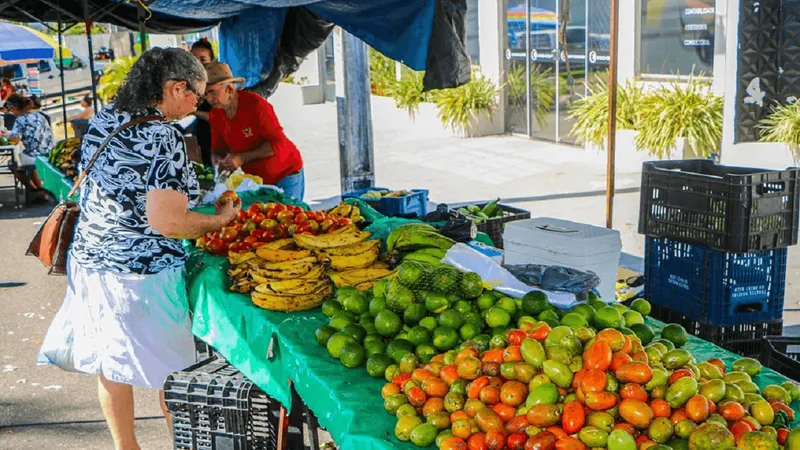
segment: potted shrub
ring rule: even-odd
[[[533,117],[541,127],[545,127],[547,114],[552,110],[554,104],[555,88],[552,79],[552,68],[543,69],[539,66],[532,66],[530,76],[531,92],[533,92],[532,103],[532,109]],[[508,113],[511,117],[520,116],[524,118],[527,113],[527,83],[524,65],[518,64],[506,73],[506,86]],[[511,120],[525,124],[526,120]]]
[[[492,115],[497,107],[497,95],[500,88],[492,81],[484,76],[478,70],[473,70],[471,82],[456,88],[439,90],[435,96],[435,101],[441,123],[461,137],[476,137],[492,134],[491,125],[493,121]]]
[[[800,158],[800,102],[795,102],[776,106],[769,115],[758,124],[761,134],[760,142],[767,143],[776,143],[785,144],[788,151],[791,155],[792,159],[792,164],[796,165]]]
[[[589,86],[590,94],[576,101],[570,109],[569,118],[575,120],[571,133],[580,143],[585,144],[587,148],[605,149],[608,135],[608,89],[607,76],[596,75],[595,79]],[[617,89],[617,109],[616,114],[617,120],[616,149],[636,149],[633,142],[637,133],[638,119],[636,109],[643,96],[643,91],[640,85],[634,81],[630,81]]]
[[[390,86],[385,91],[394,101],[397,108],[406,112],[414,120],[422,103],[429,103],[433,101],[435,97],[435,91],[423,92],[423,84],[424,72],[416,71],[404,67],[401,79]]]
[[[324,103],[324,91],[322,86],[316,85],[310,85],[307,77],[301,77],[297,80],[291,73],[281,81],[281,85],[274,95],[279,98],[289,96],[291,102],[298,103],[304,105]]]

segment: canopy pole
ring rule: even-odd
[[[613,215],[615,188],[615,147],[617,96],[617,83],[618,37],[619,18],[618,11],[618,0],[611,0],[610,29],[610,52],[608,88],[609,97],[608,104],[607,166],[606,207],[606,228],[613,229]]]
[[[89,57],[89,62],[92,91],[93,107],[96,114],[98,110],[97,87],[97,82],[95,74],[95,68],[93,54],[93,42],[92,37],[93,19],[90,17],[89,10],[88,0],[83,0],[84,14],[84,20],[86,32]]]
[[[337,26],[334,31],[335,55],[335,66],[338,136],[340,160],[341,188],[343,193],[349,192],[374,186],[373,135],[371,117],[368,49],[365,43]]]
[[[58,49],[59,73],[61,88],[62,119],[64,131],[64,138],[68,138],[68,123],[67,119],[66,96],[65,88],[64,65],[63,51],[62,34],[62,27],[61,16],[59,12],[58,17],[57,27]]]
[[[141,52],[143,53],[148,50],[147,36],[146,29],[146,12],[141,2],[138,2],[138,12],[139,28],[141,47]]]

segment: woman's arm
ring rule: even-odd
[[[70,120],[81,119],[85,119],[89,118],[94,114],[94,110],[92,107],[88,107],[75,116],[70,118]]]
[[[234,205],[228,202],[221,205],[216,215],[208,215],[196,213],[188,210],[188,198],[179,192],[169,189],[158,189],[148,191],[146,199],[146,214],[149,226],[156,231],[169,238],[180,239],[192,239],[197,238],[209,232],[218,230],[233,221],[241,208],[241,203]]]

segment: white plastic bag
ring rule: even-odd
[[[249,179],[244,179],[234,191],[238,193],[257,190],[263,188],[267,188],[275,190],[281,193],[284,193],[282,189],[276,186],[270,185],[260,185]],[[215,185],[214,189],[205,194],[202,200],[201,204],[213,204],[228,189],[224,183],[219,183]]]
[[[67,299],[55,316],[45,336],[37,358],[38,363],[54,365],[65,371],[75,372],[79,372],[75,367],[73,350],[74,346],[74,325],[71,319],[71,301]]]
[[[551,304],[560,309],[570,309],[580,303],[574,294],[566,292],[557,292],[538,289],[523,283],[491,258],[482,254],[463,243],[458,243],[449,250],[442,261],[462,271],[471,271],[478,274],[497,291],[514,298],[522,298],[527,292],[540,291],[546,294]]]

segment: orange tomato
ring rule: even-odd
[[[671,385],[675,383],[679,379],[686,377],[692,378],[695,375],[688,369],[678,369],[671,374],[668,379],[668,384]]]
[[[512,433],[507,437],[506,442],[506,447],[510,450],[523,450],[526,442],[528,438],[527,434],[523,432],[518,432],[516,433]]]
[[[525,450],[554,450],[558,439],[553,433],[546,431],[542,431],[528,439],[525,445]]]
[[[425,404],[427,400],[427,396],[424,391],[421,387],[417,386],[410,388],[406,394],[409,401],[413,406],[417,407],[421,407]]]
[[[596,341],[602,341],[607,343],[613,352],[621,351],[625,347],[625,342],[624,335],[620,331],[611,328],[607,328],[597,333],[596,337]]]
[[[593,410],[598,411],[602,411],[610,409],[617,405],[618,401],[618,397],[611,392],[604,391],[600,392],[590,392],[585,394],[586,405]]]
[[[784,446],[790,431],[788,429],[784,428],[780,428],[777,430],[778,438],[778,443],[783,446]]]
[[[473,380],[480,376],[481,368],[481,364],[480,360],[476,357],[472,356],[466,356],[456,365],[457,369],[457,373],[459,377],[468,380]]]
[[[654,414],[654,418],[665,417],[669,418],[672,413],[671,407],[668,402],[662,399],[654,399],[650,404],[650,406],[653,410]]]
[[[439,412],[444,411],[444,403],[442,398],[434,397],[427,400],[423,406],[423,417],[428,418],[432,414]]]
[[[516,345],[510,345],[504,350],[503,355],[504,362],[513,362],[524,361],[521,354],[521,350],[520,346]]]
[[[516,413],[516,408],[502,403],[497,403],[490,408],[501,418],[504,423],[509,421],[515,417]]]
[[[630,355],[622,352],[613,353],[611,363],[609,369],[614,372],[619,369],[622,365],[633,361]]]
[[[729,428],[735,439],[736,444],[738,445],[740,439],[743,434],[748,432],[755,431],[754,427],[748,422],[744,420],[739,420],[731,425]]]
[[[591,392],[600,392],[605,390],[608,380],[605,372],[598,369],[592,369],[585,373],[581,383],[582,390],[587,394]]]
[[[471,417],[475,417],[478,411],[487,407],[487,406],[477,399],[469,399],[464,403],[463,411],[467,413]]]
[[[717,407],[715,403],[710,399],[707,398],[707,402],[709,407],[709,415],[717,412]]]
[[[777,413],[777,412],[782,411],[786,413],[790,422],[793,422],[795,419],[795,413],[793,409],[782,402],[778,401],[773,401],[771,404],[773,411]]]
[[[449,385],[451,385],[460,378],[457,369],[456,365],[446,365],[440,370],[439,377]]]
[[[442,441],[441,446],[440,444],[439,450],[467,450],[467,443],[463,439],[456,437],[451,437]]]
[[[674,410],[670,416],[670,420],[673,424],[674,425],[681,421],[681,420],[688,419],[688,417],[684,408],[679,408],[681,409]]]
[[[579,401],[575,400],[564,404],[561,419],[562,427],[567,434],[574,434],[580,431],[583,427],[585,423],[585,415],[584,406]]]
[[[529,333],[529,337],[538,341],[544,341],[547,337],[552,328],[546,323],[540,322],[537,327]]]
[[[556,405],[539,404],[531,407],[527,412],[526,416],[530,424],[540,428],[545,428],[557,424],[561,416],[561,412]]]
[[[639,429],[645,429],[649,427],[654,417],[654,413],[648,404],[638,400],[629,399],[621,401],[619,408],[619,415],[627,422]]]
[[[633,343],[629,336],[623,335],[624,341],[623,348],[619,351],[626,354],[630,354],[631,351],[633,346]]]
[[[648,394],[646,390],[639,384],[633,383],[628,383],[623,385],[619,392],[621,399],[632,399],[639,400],[645,403],[648,399]]]
[[[465,411],[461,410],[455,412],[450,415],[450,419],[451,423],[452,423],[458,420],[465,420],[469,421],[470,417]]]
[[[741,419],[745,416],[746,412],[744,407],[740,403],[733,401],[728,401],[718,405],[719,414],[724,418],[729,421],[737,421]],[[688,414],[688,408],[687,410],[687,416]]]
[[[525,415],[524,415],[514,417],[506,423],[506,430],[510,432],[524,432],[530,424]]]
[[[636,431],[634,426],[628,423],[626,423],[622,422],[624,423],[619,423],[615,424],[614,429],[619,429],[624,431],[631,435],[631,436],[636,437]]]
[[[485,363],[488,362],[492,362],[500,364],[504,362],[503,355],[504,349],[500,348],[493,348],[495,349],[490,349],[484,352],[480,360]]]
[[[684,406],[686,411],[687,417],[694,422],[701,422],[706,420],[710,413],[707,398],[699,394],[698,394],[689,399]]]
[[[412,373],[412,380],[419,382],[426,379],[430,378],[434,376],[432,373],[427,370],[423,369],[415,369]]]
[[[466,347],[457,353],[455,359],[455,364],[457,365],[465,358],[469,356],[476,358],[480,357],[480,354],[476,347]]]
[[[405,385],[408,381],[411,381],[411,375],[409,374],[401,374],[396,376],[392,379],[392,383],[393,383],[397,385],[402,389],[404,389]]]
[[[509,345],[514,346],[520,346],[523,340],[527,337],[527,332],[517,329],[516,330],[512,329],[506,333],[506,341]]]
[[[505,404],[514,407],[518,406],[525,402],[528,394],[528,390],[526,385],[518,381],[509,381],[502,385],[500,392],[500,400]]]
[[[607,342],[601,340],[597,340],[584,350],[583,357],[584,367],[590,370],[597,370],[604,371],[608,369],[611,364],[612,358],[612,352],[611,348]]]
[[[583,379],[588,371],[586,368],[583,368],[574,374],[572,384],[571,386],[573,390],[575,390],[579,388]]]
[[[431,362],[435,362],[442,363],[444,362],[444,354],[442,353],[440,353],[431,358]]]
[[[638,362],[630,362],[622,365],[615,373],[616,378],[622,383],[627,383],[631,382],[641,384],[646,384],[652,379],[653,373],[649,365]]]
[[[481,391],[484,387],[488,386],[490,381],[488,376],[482,376],[470,382],[467,386],[467,397],[471,399],[478,399]]]
[[[707,361],[707,362],[719,368],[723,375],[726,373],[727,367],[726,369],[726,364],[719,358],[712,358]]]
[[[486,435],[482,432],[479,432],[472,435],[467,441],[467,446],[468,450],[488,450],[485,440]]]
[[[552,426],[547,428],[544,430],[555,435],[558,440],[559,438],[559,440],[568,436],[566,432],[561,428],[557,426]]]
[[[504,424],[501,418],[492,410],[488,408],[485,408],[480,410],[475,417],[476,422],[481,431],[488,433],[494,431],[504,431]]]
[[[573,437],[568,436],[558,440],[555,446],[556,450],[585,450],[586,446],[579,440]]]
[[[500,402],[500,389],[496,387],[492,386],[487,386],[481,389],[479,396],[480,401],[487,405],[493,405]]]
[[[398,394],[402,391],[401,390],[399,386],[393,383],[386,383],[381,390],[381,395],[384,399],[391,395]]]
[[[422,379],[421,386],[426,393],[430,397],[443,397],[447,394],[449,390],[448,385],[444,381],[439,378],[435,377],[431,377],[423,380]]]
[[[649,364],[649,358],[646,353],[647,352],[641,351],[640,352],[636,352],[631,354],[631,359],[632,357],[633,362],[637,362],[645,364]]]
[[[506,444],[506,434],[502,431],[494,431],[486,433],[485,442],[489,450],[500,450],[504,448]]]
[[[472,433],[472,427],[469,421],[464,419],[455,421],[451,425],[451,429],[453,436],[463,439],[468,439]]]
[[[648,439],[643,440],[639,445],[638,449],[641,450],[646,450],[652,447],[657,445],[657,443],[653,441],[648,438]]]

